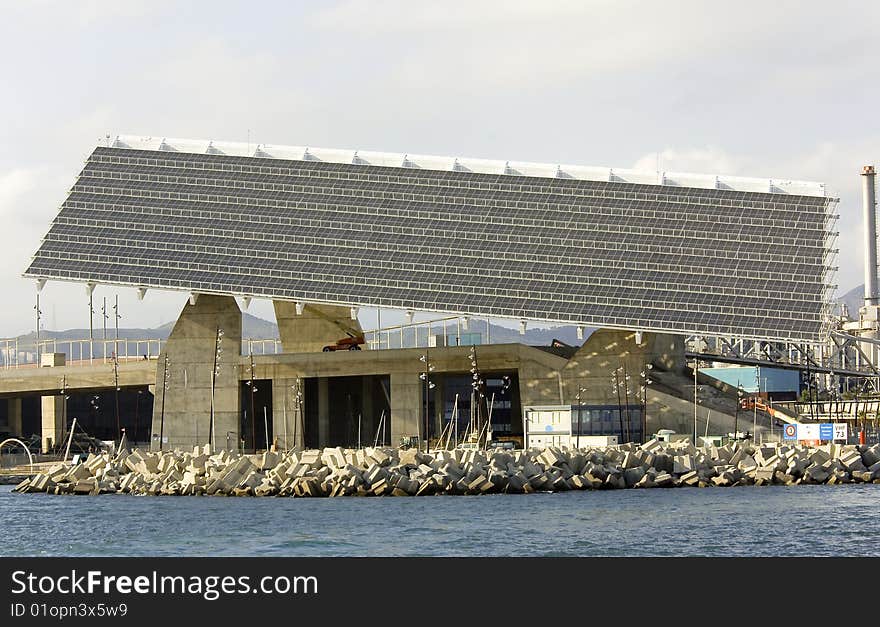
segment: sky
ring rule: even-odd
[[[840,294],[862,282],[860,166],[880,162],[880,82],[876,51],[880,4],[842,0],[831,2],[551,1],[418,2],[391,0],[324,2],[212,2],[0,0],[0,213],[5,233],[0,279],[7,305],[0,309],[0,337],[34,330],[34,282],[20,277],[92,148],[109,133],[191,138],[616,167],[821,181],[840,202],[838,281]],[[134,290],[97,287],[96,306],[119,295],[123,327],[152,327],[175,319],[186,299],[185,294],[151,292],[139,303]],[[47,330],[88,326],[88,300],[83,285],[48,283],[41,295],[42,323]],[[254,301],[249,313],[273,319],[270,302]]]

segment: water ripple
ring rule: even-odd
[[[217,556],[653,556],[703,555],[708,556],[880,556],[880,546],[869,540],[880,533],[880,522],[874,514],[880,504],[880,485],[809,486],[726,489],[633,490],[466,497],[299,499],[133,497],[124,495],[93,497],[67,497],[41,494],[17,495],[0,486],[0,532],[4,539],[0,555]]]

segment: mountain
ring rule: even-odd
[[[116,349],[120,356],[149,354],[154,356],[158,350],[157,341],[149,344],[133,340],[166,340],[171,332],[175,323],[171,322],[155,328],[119,328],[119,342],[115,343],[116,330],[108,327],[106,349],[108,357]],[[490,330],[492,343],[521,343],[538,346],[549,346],[555,339],[573,346],[580,346],[584,340],[577,340],[576,326],[562,326],[545,329],[538,328],[528,329],[524,335],[520,335],[518,329],[512,329],[492,323]],[[77,328],[60,331],[41,330],[40,337],[41,343],[51,340],[55,341],[48,349],[68,354],[68,360],[89,359],[89,329]],[[242,338],[275,339],[279,337],[277,324],[242,311]],[[16,339],[21,361],[33,361],[36,350],[35,343],[36,337],[34,331],[10,340],[9,350],[14,353]],[[104,330],[101,326],[93,331],[95,358],[104,358]],[[482,343],[486,341],[486,324],[474,320],[470,331],[462,332],[464,344],[469,342],[466,333],[480,334]],[[404,339],[406,346],[412,346],[414,342],[414,331],[406,330]],[[433,333],[442,336],[444,331],[441,326],[433,326]],[[6,357],[4,346],[0,344],[0,363]],[[424,325],[419,330],[420,341],[424,342]],[[447,332],[452,335],[450,343],[454,342],[455,331],[450,327]],[[585,328],[585,338],[593,329]]]

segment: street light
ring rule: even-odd
[[[212,371],[211,388],[210,422],[209,429],[209,441],[211,444],[212,453],[216,451],[215,432],[215,398],[216,380],[220,370],[220,360],[222,352],[222,340],[224,333],[221,327],[217,327],[215,338],[215,345],[214,362]]]
[[[469,357],[471,361],[472,389],[471,400],[472,423],[476,419],[476,429],[470,428],[472,434],[475,430],[477,434],[477,445],[482,437],[482,417],[481,419],[482,408],[481,399],[485,399],[485,381],[478,365],[476,346],[472,345],[469,353]],[[487,423],[487,436],[492,424]],[[487,420],[491,420],[490,416]]]
[[[164,429],[165,401],[169,387],[170,377],[170,372],[168,368],[170,363],[167,353],[164,357],[164,367],[162,391],[163,389],[161,407],[160,420],[159,451],[161,452],[163,447]]]
[[[647,437],[647,392],[648,386],[653,382],[649,377],[650,370],[654,368],[652,363],[646,363],[643,370],[640,373],[640,377],[643,381],[641,386],[642,398],[642,433],[641,435],[643,443]]]
[[[618,420],[620,432],[620,436],[621,444],[624,437],[625,431],[623,421],[623,408],[622,406],[620,390],[623,383],[618,374],[622,367],[619,366],[614,369],[612,377],[611,376],[612,390],[617,394],[618,416]]]
[[[738,417],[739,411],[745,392],[741,384],[738,385],[737,396],[738,396],[737,405],[735,411],[734,438],[735,442],[739,440],[738,435]]]
[[[435,369],[429,358],[429,349],[426,345],[426,352],[420,356],[420,361],[425,365],[425,369],[420,373],[419,377],[424,383],[425,408],[424,421],[424,429],[425,451],[427,454],[429,451],[429,397],[430,391],[436,387],[434,383],[430,381],[430,373]]]
[[[579,443],[579,439],[581,434],[582,428],[581,413],[582,415],[581,406],[581,397],[582,393],[588,390],[584,387],[580,387],[577,394],[578,416],[577,425],[576,448],[578,449],[580,448]]]

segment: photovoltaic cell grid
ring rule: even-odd
[[[364,306],[374,306],[648,330],[810,341],[821,338],[828,297],[827,274],[831,198],[623,183],[223,155],[97,147],[89,159],[26,272],[31,277]]]

